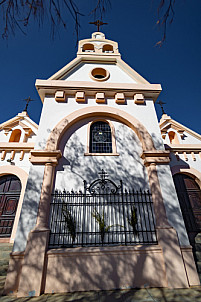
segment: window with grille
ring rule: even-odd
[[[102,121],[93,122],[90,128],[90,137],[89,152],[92,153],[112,153],[112,138],[110,125],[107,123]]]

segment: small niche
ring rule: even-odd
[[[9,142],[19,142],[20,140],[21,134],[21,130],[20,129],[16,129],[14,130],[13,130],[10,137]]]
[[[113,50],[113,46],[108,44],[107,44],[103,46],[103,52],[106,53],[113,53],[114,51]]]
[[[179,144],[179,141],[176,133],[172,131],[171,130],[168,134],[169,138],[171,144]]]
[[[82,50],[84,52],[94,52],[94,45],[89,43],[88,44],[84,44]]]

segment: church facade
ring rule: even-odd
[[[28,178],[22,206],[18,209],[21,218],[15,219],[14,246],[11,254],[5,289],[5,293],[16,292],[18,296],[36,296],[42,293],[52,293],[91,290],[142,287],[146,284],[151,287],[184,288],[200,284],[192,250],[193,242],[199,233],[200,209],[200,171],[201,137],[164,114],[158,124],[154,104],[161,91],[161,84],[150,84],[122,60],[117,43],[106,39],[102,32],[94,32],[91,39],[80,40],[76,58],[47,80],[36,80],[36,87],[43,103],[43,107],[34,147],[30,150]],[[186,190],[185,200],[192,206],[190,223],[185,217],[186,208],[182,206],[182,187]],[[174,180],[181,188],[175,191]],[[177,175],[186,175],[181,179],[177,179]],[[194,229],[190,229],[194,218]]]

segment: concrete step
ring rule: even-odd
[[[6,276],[8,268],[8,264],[6,265],[4,265],[0,267],[0,276]]]
[[[197,234],[197,236],[195,238],[195,242],[197,245],[197,243],[201,244],[201,233]]]
[[[4,280],[7,273],[9,263],[10,255],[10,254],[12,251],[13,244],[5,243],[0,243],[0,279],[2,276],[3,280]],[[1,279],[0,281],[1,283]]]
[[[11,252],[12,252],[13,244],[4,243],[0,243],[0,260],[3,260],[8,258],[8,260]]]
[[[3,251],[12,251],[13,245],[12,243],[0,243],[0,250]]]
[[[198,272],[200,275],[201,271],[201,261],[197,261],[197,266]]]
[[[6,280],[6,276],[0,276],[0,296],[3,294],[4,286]]]
[[[196,257],[197,261],[201,261],[201,252],[197,251],[196,252]]]
[[[9,263],[9,257],[8,259],[6,258],[4,259],[0,259],[0,267],[4,265],[8,265]]]
[[[195,245],[195,249],[196,251],[200,251],[201,253],[201,243],[196,243]]]

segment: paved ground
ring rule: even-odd
[[[33,302],[37,301],[46,302],[62,302],[66,301],[83,302],[139,302],[179,302],[177,301],[188,302],[201,301],[201,286],[188,289],[178,289],[176,290],[156,288],[148,289],[136,289],[124,290],[106,291],[80,292],[60,294],[48,294],[37,297],[18,298],[11,296],[0,296],[0,302],[10,302],[14,301],[19,302],[23,302],[28,301]],[[4,280],[2,278],[0,281],[0,293],[2,293]]]

